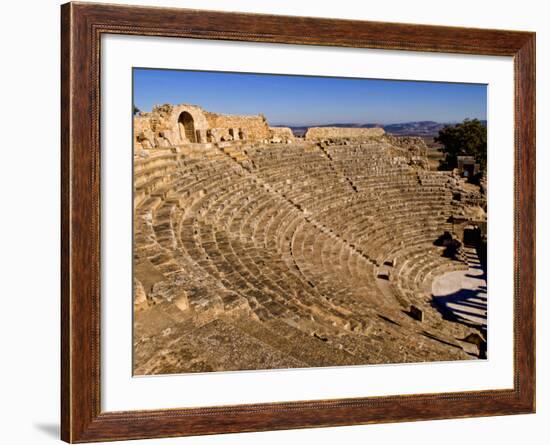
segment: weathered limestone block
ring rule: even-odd
[[[176,307],[182,311],[189,309],[189,302],[187,297],[187,293],[183,290],[180,295],[174,299],[174,304],[175,302]]]
[[[419,308],[413,305],[410,306],[409,314],[413,319],[418,321],[422,322],[424,317],[423,311]]]
[[[211,139],[210,142],[222,142],[233,141],[233,137],[230,133],[229,129],[225,128],[213,128],[209,130]]]
[[[134,306],[135,310],[140,311],[147,307],[147,299],[145,291],[143,286],[141,282],[134,278],[133,282],[134,296]]]
[[[243,128],[247,130],[247,139],[254,140],[259,140],[269,138],[270,134],[269,127],[265,116],[261,115],[254,115],[250,116],[242,115],[227,115],[209,112],[205,112],[206,120],[207,118],[209,128],[227,129],[227,136],[229,136],[229,129]]]
[[[135,143],[136,147],[147,149],[152,149],[155,145],[155,138],[154,134],[149,128],[143,128],[136,133]]]
[[[155,138],[155,147],[158,148],[166,148],[171,146],[169,145],[171,145],[169,141],[163,137],[158,136],[160,137]]]
[[[313,140],[333,138],[355,138],[378,137],[383,136],[385,133],[384,129],[380,128],[351,128],[329,127],[310,127],[305,134],[305,140]]]
[[[168,146],[172,146],[176,145],[178,135],[174,131],[170,130],[162,130],[160,131],[159,132],[159,136],[165,140],[168,144]]]
[[[198,144],[199,143],[207,143],[208,141],[207,132],[209,131],[205,129],[199,129],[201,130],[196,130],[196,135]]]
[[[232,138],[232,140],[238,140],[240,139],[239,134],[239,129],[237,128],[230,128],[229,130],[229,134]]]
[[[295,140],[294,134],[293,134],[291,129],[287,127],[271,127],[269,128],[271,135],[271,142],[279,141],[276,143],[282,143],[294,142]]]
[[[473,353],[477,353],[480,359],[487,359],[487,343],[485,339],[480,335],[476,332],[472,332],[463,339],[461,341],[469,344],[474,345],[477,350],[473,351],[466,348],[463,348],[468,352]]]
[[[385,137],[386,140],[392,144],[392,146],[406,150],[410,156],[417,156],[426,157],[428,148],[425,142],[421,137],[411,136],[395,136],[388,134]]]

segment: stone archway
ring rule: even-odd
[[[178,117],[178,126],[181,139],[192,143],[196,143],[196,136],[194,119],[190,113],[184,110]]]

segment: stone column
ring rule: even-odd
[[[208,141],[207,134],[207,130],[196,130],[196,138],[198,143],[205,143]]]
[[[229,129],[229,133],[233,138],[233,140],[239,140],[240,138],[239,133],[239,129],[237,128],[231,128]]]

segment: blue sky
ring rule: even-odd
[[[467,118],[486,119],[487,99],[487,85],[450,83],[297,76],[151,69],[134,68],[133,72],[134,78],[134,103],[142,111],[150,111],[154,105],[168,103],[174,104],[187,103],[198,105],[209,111],[232,114],[264,114],[271,125],[307,125],[337,123],[377,123],[384,124],[426,120],[441,122],[459,122]]]

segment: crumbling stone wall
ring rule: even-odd
[[[166,105],[155,106],[151,112],[147,113],[140,113],[134,117],[134,143],[135,149],[149,149],[170,147],[192,142],[206,142],[206,132],[208,128],[208,124],[203,109],[197,106],[186,104],[176,105],[164,104]],[[181,118],[184,113],[189,115],[192,120],[192,140],[189,139],[190,132],[186,133],[183,123],[181,122]]]
[[[229,129],[244,129],[246,134],[246,139],[253,141],[269,139],[270,135],[269,127],[265,116],[261,115],[229,115],[210,112],[205,112],[205,116],[208,122],[209,129],[218,129],[223,132],[224,130],[229,136]]]
[[[269,127],[271,141],[278,143],[278,142],[282,142],[287,143],[295,141],[294,135],[291,129],[287,127]]]
[[[384,128],[350,128],[328,127],[310,127],[305,134],[305,140],[312,140],[336,138],[356,138],[375,137],[379,137],[385,134]]]
[[[399,136],[399,137],[387,134],[385,137],[387,141],[391,143],[393,146],[401,148],[420,156],[426,156],[428,148],[423,138],[415,136]]]
[[[136,151],[179,146],[184,144],[218,142],[239,140],[260,141],[268,141],[274,136],[264,115],[229,115],[207,112],[198,106],[186,104],[176,105],[166,104],[154,107],[152,111],[134,116],[134,147]],[[291,133],[289,128],[290,135],[281,136],[280,140],[290,140]]]
[[[387,134],[382,138],[391,144],[391,148],[389,150],[389,154],[394,157],[401,157],[410,165],[419,167],[425,169],[429,169],[429,165],[427,157],[427,152],[428,148],[425,142],[421,137],[405,136],[401,136],[397,137],[389,134]]]

